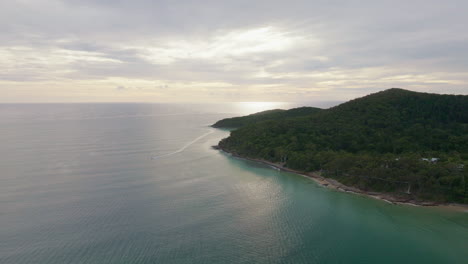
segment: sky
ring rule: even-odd
[[[302,1],[206,0],[172,0],[168,1],[146,0],[11,0],[0,2],[0,102],[239,102],[260,101],[291,102],[342,101],[394,87],[423,92],[458,94],[468,94],[468,1],[464,0],[392,0]]]

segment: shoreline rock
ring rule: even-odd
[[[382,193],[369,191],[365,191],[355,187],[345,185],[334,179],[323,177],[313,172],[304,172],[284,167],[280,164],[274,163],[266,160],[243,157],[237,154],[228,151],[217,145],[212,147],[213,149],[218,150],[237,158],[251,161],[270,166],[278,170],[293,173],[313,180],[324,187],[343,192],[351,193],[368,197],[384,201],[394,205],[406,205],[430,207],[435,207],[446,208],[461,211],[468,211],[468,205],[444,203],[429,201],[420,201],[410,198],[398,197],[389,193]]]

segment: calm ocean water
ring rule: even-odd
[[[328,190],[303,177],[277,171],[265,166],[231,157],[209,148],[228,135],[226,131],[209,128],[208,125],[219,119],[273,107],[269,105],[228,104],[222,105],[110,104],[72,104],[16,105],[0,105],[0,264],[41,263],[339,263],[468,263],[468,213],[408,206],[397,206],[368,198]]]

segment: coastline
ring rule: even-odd
[[[223,152],[234,157],[267,165],[277,170],[293,173],[310,179],[322,186],[333,190],[360,195],[383,201],[395,205],[402,205],[419,206],[439,208],[448,209],[458,211],[468,212],[468,205],[460,204],[444,203],[429,201],[420,201],[396,196],[394,194],[365,191],[355,187],[347,186],[333,179],[323,177],[316,173],[312,172],[304,172],[284,167],[280,164],[261,159],[247,158],[228,151],[216,145],[217,146],[212,146],[213,149],[222,151]]]

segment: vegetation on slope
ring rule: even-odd
[[[300,116],[291,115],[279,120],[270,119],[247,125],[232,132],[230,136],[219,143],[222,148],[245,157],[258,158],[281,163],[290,168],[305,171],[321,171],[323,176],[334,178],[345,184],[358,187],[364,190],[373,191],[392,192],[414,199],[461,202],[468,203],[466,186],[468,159],[468,96],[442,95],[412,92],[400,89],[391,89],[353,100],[335,107]]]
[[[223,119],[215,123],[212,127],[221,128],[237,128],[245,126],[251,124],[255,124],[262,121],[273,120],[278,120],[293,117],[306,116],[317,112],[321,110],[320,108],[310,107],[301,107],[288,110],[277,109],[264,111],[246,116]]]

